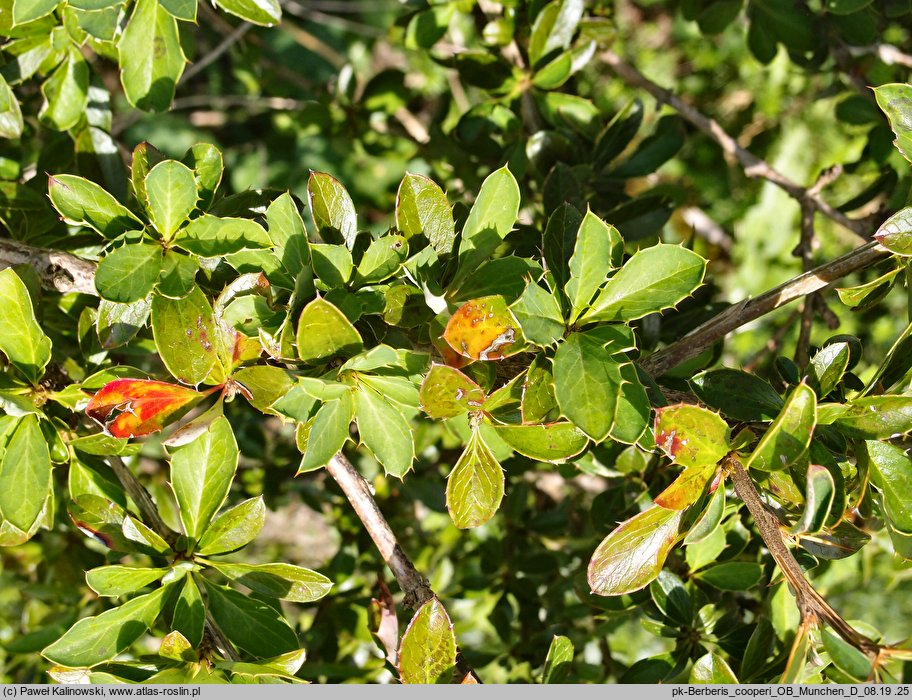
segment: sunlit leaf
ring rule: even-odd
[[[658,576],[666,558],[677,537],[682,511],[670,510],[655,505],[622,523],[602,541],[590,560],[588,571],[588,582],[593,593],[605,596],[616,596],[642,589]]]
[[[505,479],[504,472],[477,428],[472,434],[467,446],[449,476],[447,482],[446,495],[447,507],[454,524],[461,529],[478,527],[492,518],[497,511],[503,498]]]
[[[794,389],[787,399],[779,415],[773,422],[745,463],[745,467],[769,471],[783,470],[796,463],[806,454],[816,423],[816,396],[809,386],[803,383]]]
[[[444,607],[435,597],[434,598],[424,604],[416,613],[410,622],[402,638],[399,654],[399,667],[400,679],[403,683],[414,684],[434,684],[444,674],[450,672],[456,661],[456,642],[451,621]]]

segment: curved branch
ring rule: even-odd
[[[766,546],[792,590],[803,621],[819,619],[825,622],[847,642],[858,649],[876,658],[882,648],[876,642],[854,630],[827,602],[806,579],[803,571],[783,539],[779,521],[764,505],[748,473],[737,459],[729,458],[726,465],[737,494],[746,505]]]
[[[874,241],[853,250],[843,256],[800,275],[750,300],[744,300],[729,307],[670,345],[642,359],[638,364],[650,375],[658,377],[674,367],[698,355],[736,329],[801,297],[823,289],[835,281],[851,273],[868,267],[891,254]]]

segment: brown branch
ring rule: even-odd
[[[818,244],[816,237],[815,222],[816,209],[813,198],[842,174],[842,167],[838,165],[826,170],[820,175],[814,185],[807,191],[807,195],[800,200],[801,213],[800,240],[792,254],[801,258],[803,272],[808,272],[814,268],[813,253]],[[813,320],[822,300],[817,292],[807,295],[802,305],[801,320],[795,354],[795,364],[803,369],[809,361],[809,352]]]
[[[0,240],[0,269],[20,265],[28,265],[36,271],[43,287],[49,290],[63,293],[78,292],[97,296],[94,284],[95,263],[83,259],[67,253],[37,248],[6,238]]]
[[[738,460],[730,457],[726,461],[727,470],[737,493],[748,509],[766,546],[792,590],[803,621],[821,619],[848,643],[876,659],[881,648],[877,643],[853,629],[826,601],[807,580],[800,566],[785,542],[779,520],[769,511],[761,499],[750,476]]]
[[[765,161],[739,145],[736,140],[725,131],[717,121],[706,116],[671,92],[653,82],[613,52],[609,50],[602,53],[602,59],[628,84],[645,90],[662,103],[672,107],[685,119],[716,142],[728,156],[734,158],[741,166],[747,176],[764,179],[779,187],[800,203],[806,199],[811,202],[816,210],[861,237],[869,240],[867,226],[862,222],[853,220],[824,200],[820,195],[796,183],[778,171]]]
[[[825,288],[833,282],[851,273],[866,268],[887,256],[889,252],[873,242],[859,247],[836,259],[802,274],[750,300],[745,300],[733,305],[670,345],[640,360],[641,367],[654,377],[659,377],[670,369],[696,356],[734,330],[768,313],[802,297]]]
[[[403,604],[412,611],[417,611],[423,604],[436,597],[427,580],[417,569],[402,549],[373,496],[366,481],[342,453],[337,453],[326,466],[327,471],[337,483],[349,501],[399,585],[404,594]],[[462,656],[461,652],[457,652],[456,668],[461,679],[471,672],[478,677]]]
[[[149,493],[119,456],[110,456],[108,460],[119,482],[136,505],[142,519],[153,531],[164,539],[168,544],[173,546],[180,535],[169,527],[161,517]],[[205,631],[211,645],[223,654],[226,659],[237,662],[241,658],[232,644],[218,626],[207,608],[205,618]]]

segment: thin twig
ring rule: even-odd
[[[826,601],[807,580],[799,564],[785,543],[779,521],[767,508],[761,499],[750,476],[738,460],[729,457],[725,463],[737,494],[747,507],[767,548],[792,589],[802,620],[818,618],[828,624],[837,634],[854,647],[876,658],[881,649],[877,643],[853,629]]]
[[[63,293],[77,292],[92,295],[97,295],[94,283],[95,263],[68,253],[37,248],[9,239],[0,239],[0,269],[20,265],[31,266],[37,273],[42,285],[46,289]]]
[[[427,580],[415,567],[409,558],[405,555],[372,494],[369,486],[345,456],[340,453],[333,457],[326,467],[328,472],[338,484],[367,530],[384,560],[392,572],[404,594],[403,605],[412,610],[416,610],[435,596]]]
[[[905,53],[895,46],[883,43],[879,43],[871,46],[861,47],[856,47],[848,46],[847,49],[850,55],[854,56],[867,55],[875,55],[884,63],[888,65],[900,65],[908,68],[912,68],[912,55]]]
[[[791,279],[751,300],[745,300],[729,307],[672,344],[644,358],[640,363],[643,369],[654,377],[659,377],[675,366],[696,356],[734,330],[768,313],[804,296],[820,290],[851,273],[868,267],[890,254],[875,242],[870,242],[832,261]]]
[[[342,490],[352,506],[396,580],[404,594],[403,605],[416,612],[423,604],[436,597],[427,579],[417,569],[402,549],[372,494],[369,485],[342,453],[337,453],[327,465],[326,469]],[[461,653],[457,653],[456,669],[462,677],[474,672]]]
[[[716,142],[727,155],[737,160],[748,177],[758,177],[766,180],[779,187],[800,202],[807,197],[813,204],[816,210],[863,238],[869,239],[866,224],[853,220],[828,203],[819,194],[813,194],[778,171],[765,161],[738,144],[736,140],[723,129],[717,121],[706,116],[668,90],[654,83],[612,51],[608,50],[601,54],[602,60],[606,63],[628,84],[645,90],[655,97],[658,101],[672,107],[685,119]]]
[[[243,22],[202,58],[193,63],[183,74],[178,85],[182,85],[199,73],[219,58],[226,52],[249,31],[255,26],[248,22]]]
[[[814,268],[814,250],[817,246],[815,223],[816,210],[813,198],[842,174],[842,167],[838,165],[824,171],[800,202],[801,213],[800,228],[800,240],[792,254],[801,258],[803,271],[808,272]],[[800,325],[794,360],[798,367],[804,368],[809,360],[809,351],[813,322],[818,306],[819,294],[815,292],[806,297],[802,305]]]
[[[161,517],[149,493],[119,456],[110,456],[108,460],[118,480],[137,507],[144,523],[171,545],[177,541],[179,534],[170,528]],[[205,629],[211,645],[224,655],[226,659],[233,661],[239,661],[241,657],[215,621],[207,608],[205,618]]]

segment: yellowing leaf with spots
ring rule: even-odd
[[[496,360],[516,354],[525,349],[525,342],[520,327],[509,310],[503,297],[495,295],[483,297],[466,302],[451,317],[443,336],[447,343],[458,353],[474,360]]]

